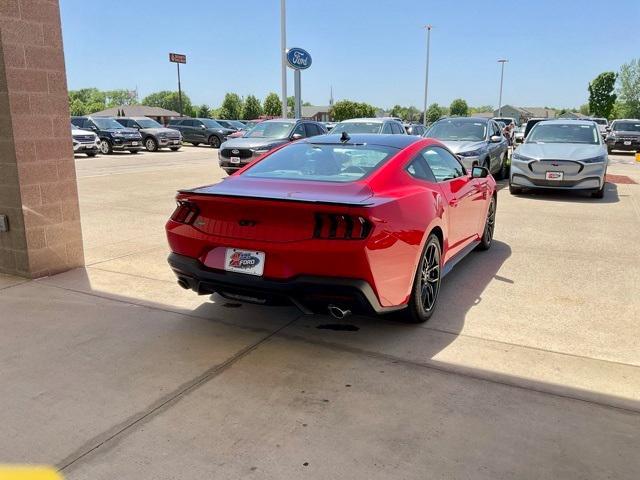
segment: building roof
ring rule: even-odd
[[[124,113],[124,116],[131,117],[179,117],[180,113],[159,107],[154,107],[143,105],[133,105],[129,106],[119,106],[106,109],[102,111],[91,114],[93,116],[109,116],[115,117],[119,115],[119,113]]]
[[[535,117],[548,118],[555,118],[557,113],[556,109],[552,109],[544,107],[523,107],[521,108]]]
[[[488,118],[493,118],[494,116],[494,112],[476,112],[472,114],[473,117]]]
[[[306,118],[310,118],[315,116],[320,113],[328,113],[331,107],[332,106],[302,106],[302,117]]]

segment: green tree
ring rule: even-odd
[[[590,115],[589,103],[586,103],[580,106],[578,111],[582,114],[585,115]]]
[[[159,107],[179,112],[179,94],[175,91],[159,91],[151,94],[145,97],[141,102],[143,105]],[[194,116],[195,112],[190,99],[186,93],[182,91],[182,96],[183,114],[187,116]]]
[[[258,98],[253,95],[248,95],[245,101],[243,106],[242,119],[249,120],[257,119],[262,113],[262,107]]]
[[[102,110],[106,108],[106,94],[96,88],[86,88],[82,89],[69,91],[69,107],[71,112],[84,112],[80,114],[90,114]]]
[[[453,100],[450,106],[450,114],[453,116],[468,116],[469,108],[467,102],[463,99],[459,98],[454,100]]]
[[[442,107],[440,107],[437,103],[433,103],[428,107],[427,112],[427,122],[432,123],[436,121],[441,118],[444,114]]]
[[[218,113],[218,117],[224,119],[239,119],[242,114],[243,102],[239,95],[235,93],[226,93],[221,107],[220,108]]]
[[[611,116],[617,96],[614,92],[617,74],[613,72],[603,72],[594,79],[588,86],[589,96],[589,109],[592,115],[596,117],[601,117],[608,118]]]
[[[77,98],[72,100],[71,100],[69,105],[70,113],[73,116],[80,116],[85,115],[88,113],[87,108],[87,106],[78,99]]]
[[[264,108],[263,106],[264,115],[276,117],[281,115],[282,111],[282,107],[281,103],[280,98],[276,93],[270,92],[264,101]]]
[[[212,114],[212,113],[210,109],[206,104],[202,104],[197,108],[196,113],[196,117],[199,118],[211,118]]]
[[[104,92],[106,99],[106,104],[107,108],[112,107],[131,105],[135,105],[139,103],[138,100],[137,91],[133,91],[125,89],[118,89]]]
[[[472,107],[468,111],[472,114],[476,113],[493,112],[494,110],[493,106],[489,105],[480,105],[482,106]]]
[[[628,64],[622,65],[618,78],[619,86],[620,113],[627,118],[640,118],[640,59],[634,59]]]
[[[352,118],[357,118],[374,117],[376,113],[376,109],[371,105],[365,103],[355,102],[348,100],[342,100],[335,103],[330,110],[330,116],[335,121],[340,121]]]
[[[389,113],[390,117],[395,117],[404,118],[406,111],[405,107],[395,104],[392,108]]]

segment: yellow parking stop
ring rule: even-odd
[[[62,480],[63,478],[55,469],[47,467],[35,466],[4,466],[0,465],[0,480]]]

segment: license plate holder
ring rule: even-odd
[[[240,162],[240,157],[230,157],[230,163],[235,164],[239,164]]]
[[[131,144],[133,146],[137,146],[138,144],[138,142],[136,141],[132,141]]]
[[[266,256],[264,252],[258,251],[233,248],[226,248],[224,268],[227,271],[251,275],[258,276],[262,276],[264,271],[265,258]]]
[[[545,179],[551,181],[562,181],[564,177],[564,172],[552,171],[547,171],[545,174]]]
[[[622,143],[626,146],[630,146],[632,142],[630,141],[625,141]]]

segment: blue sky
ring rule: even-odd
[[[313,57],[313,66],[302,74],[303,99],[317,105],[328,104],[330,84],[336,100],[348,98],[388,108],[396,104],[422,106],[425,62],[425,34],[420,25],[433,23],[429,101],[447,105],[456,97],[465,98],[471,105],[498,104],[499,57],[511,60],[506,66],[503,102],[523,106],[574,107],[586,102],[588,82],[601,71],[618,70],[620,65],[640,56],[640,0],[617,0],[614,5],[601,0],[546,0],[526,1],[434,0],[287,0],[287,44],[307,49]],[[156,90],[177,89],[175,65],[168,62],[169,51],[187,54],[189,63],[181,69],[183,88],[195,103],[219,106],[226,91],[263,98],[270,91],[280,92],[280,57],[279,0],[183,0],[90,0],[60,0],[69,89],[93,86],[103,89],[138,88],[141,97]],[[288,87],[292,95],[294,78],[290,71]]]

